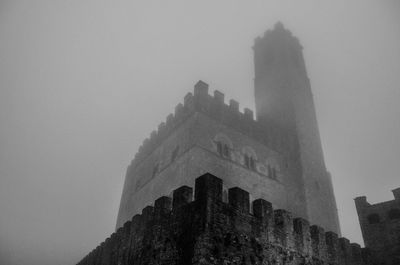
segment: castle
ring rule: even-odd
[[[184,104],[177,105],[174,114],[170,114],[165,121],[159,125],[158,130],[152,132],[150,138],[145,140],[127,170],[116,227],[120,227],[133,216],[160,196],[169,194],[175,188],[184,185],[193,186],[195,177],[208,172],[221,178],[224,182],[225,198],[227,189],[235,186],[248,190],[253,198],[261,198],[271,202],[274,207],[284,209],[330,231],[340,234],[338,218],[331,178],[325,166],[312,94],[300,43],[282,24],[278,23],[261,38],[257,38],[253,47],[255,70],[254,89],[256,108],[256,120],[251,110],[245,108],[244,113],[239,112],[239,102],[232,100],[226,105],[222,92],[214,91],[214,96],[208,95],[208,85],[200,80],[196,85],[193,93],[188,93],[184,99]]]
[[[216,90],[210,96],[207,83],[200,81],[194,85],[194,92],[186,94],[183,104],[178,104],[172,114],[143,143],[127,170],[115,232],[82,260],[78,265],[139,264],[185,265],[190,264],[236,264],[345,265],[374,265],[373,253],[340,236],[340,230],[331,177],[325,166],[312,94],[300,43],[282,24],[278,23],[261,38],[257,38],[253,47],[255,68],[254,89],[256,108],[256,118],[250,109],[239,112],[239,102],[232,100],[225,104],[224,94]],[[357,199],[357,210],[369,205]]]

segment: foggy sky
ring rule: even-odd
[[[141,143],[174,108],[199,79],[209,83],[211,92],[216,89],[225,93],[227,99],[237,99],[243,107],[254,109],[252,44],[255,38],[280,21],[297,36],[304,47],[304,54],[314,96],[326,163],[332,175],[343,236],[362,244],[353,198],[365,194],[371,203],[392,199],[391,189],[400,187],[399,167],[400,161],[400,6],[398,0],[284,1],[210,1],[110,1],[2,0],[0,7],[0,265],[74,264],[114,231],[126,168]]]

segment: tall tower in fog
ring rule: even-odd
[[[249,191],[252,196],[269,201],[275,208],[288,210],[295,216],[307,219],[313,224],[320,225],[327,231],[339,232],[339,227],[334,196],[329,174],[325,168],[312,95],[304,64],[301,45],[280,23],[273,30],[267,32],[263,38],[258,38],[254,46],[255,72],[255,88],[257,119],[254,119],[252,110],[246,109],[241,113],[238,101],[232,100],[225,104],[224,94],[216,90],[210,96],[208,85],[203,80],[196,83],[193,93],[189,92],[184,98],[183,104],[178,104],[174,111],[142,144],[127,170],[117,223],[117,228],[121,226],[134,215],[141,212],[144,207],[163,195],[167,195],[176,188],[183,185],[194,186],[195,178],[207,172],[223,179],[225,194],[230,187],[239,187]]]
[[[312,92],[303,57],[301,45],[296,37],[292,36],[291,32],[285,29],[281,23],[277,23],[274,29],[267,31],[263,37],[256,39],[254,47],[256,116],[258,121],[265,124],[274,124],[283,130],[295,136],[296,140],[294,156],[294,161],[298,161],[304,188],[304,195],[308,218],[311,223],[320,224],[326,229],[336,232],[340,231],[335,199],[330,175],[325,166],[322,149]]]

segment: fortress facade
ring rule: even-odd
[[[256,118],[251,110],[245,109],[243,113],[239,111],[239,103],[233,99],[226,105],[223,93],[216,91],[210,96],[207,83],[200,81],[195,85],[194,92],[186,95],[183,103],[176,106],[175,113],[168,116],[166,121],[160,124],[157,131],[152,132],[150,138],[145,140],[127,170],[117,221],[117,229],[160,196],[170,195],[171,191],[182,185],[194,186],[195,178],[207,172],[217,176],[223,180],[222,200],[228,202],[228,189],[235,187],[247,190],[252,198],[258,198],[271,202],[273,207],[290,211],[294,216],[306,219],[311,223],[319,226],[326,230],[340,234],[340,230],[334,194],[330,175],[325,166],[313,98],[300,43],[282,24],[278,23],[273,30],[267,31],[263,37],[256,39],[253,49],[255,69],[254,88],[256,111]]]

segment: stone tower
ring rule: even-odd
[[[327,229],[340,233],[336,204],[330,175],[327,171],[325,166],[315,109],[309,79],[307,74],[301,46],[297,38],[284,28],[281,23],[277,23],[274,29],[266,32],[263,38],[257,38],[254,47],[255,79],[255,93],[256,113],[258,121],[268,124],[272,124],[295,135],[297,142],[296,146],[297,150],[293,159],[300,163],[307,208],[307,214],[310,221],[321,225]]]
[[[378,264],[391,265],[396,265],[400,264],[400,188],[393,190],[394,200],[387,201],[374,204],[370,204],[365,196],[355,198],[355,202],[365,246],[371,250],[376,263]]]
[[[118,228],[158,197],[169,194],[174,189],[183,185],[194,186],[195,177],[208,172],[221,178],[224,184],[224,201],[228,199],[228,189],[236,186],[249,191],[255,198],[261,198],[271,202],[274,207],[291,211],[295,216],[304,218],[328,231],[339,233],[339,228],[335,203],[330,177],[325,168],[312,97],[299,42],[278,23],[275,29],[256,41],[254,48],[255,56],[255,84],[257,115],[256,121],[251,110],[245,108],[243,113],[239,111],[239,103],[233,99],[226,105],[223,93],[216,91],[210,96],[207,83],[200,81],[194,86],[194,93],[189,93],[185,96],[183,104],[178,104],[175,109],[150,137],[144,141],[128,168],[123,189],[117,223]]]

